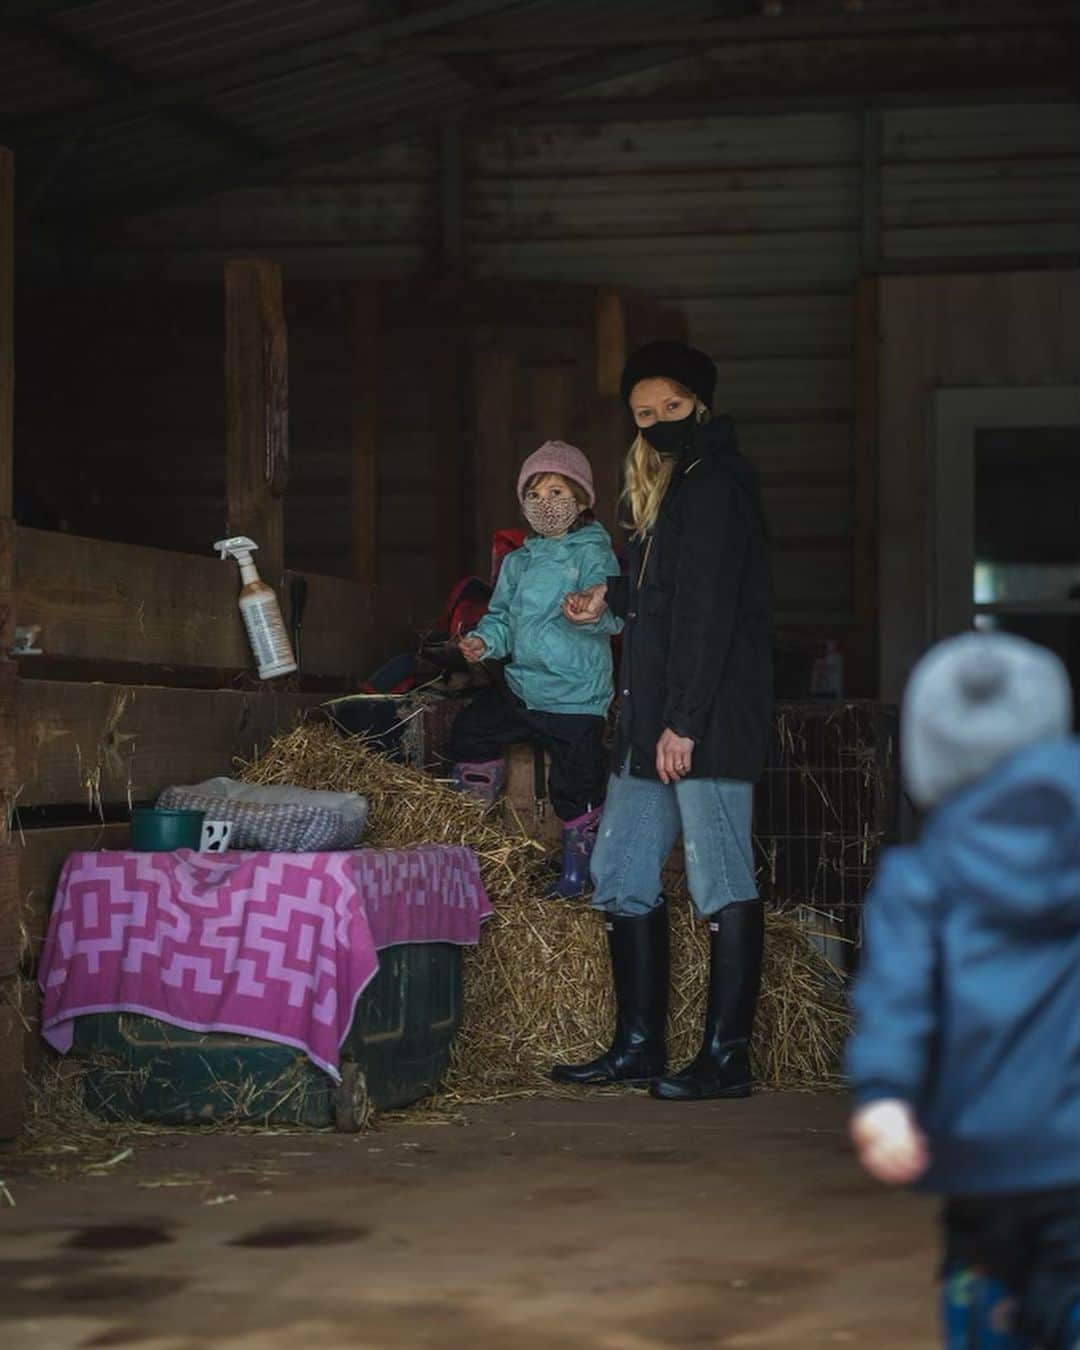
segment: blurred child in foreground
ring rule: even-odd
[[[938,645],[916,667],[905,694],[901,732],[902,766],[910,796],[929,813],[918,844],[886,853],[866,905],[866,950],[854,997],[856,1024],[846,1062],[856,1104],[850,1131],[864,1169],[887,1185],[912,1184],[944,1195],[943,1336],[949,1350],[1080,1350],[1080,741],[1071,736],[1071,692],[1065,669],[1053,654],[1021,639],[1002,634],[969,634]]]

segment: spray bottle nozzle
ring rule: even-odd
[[[224,561],[229,555],[239,561],[242,554],[249,554],[257,550],[258,545],[245,536],[236,536],[215,542],[213,547]]]

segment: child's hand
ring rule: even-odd
[[[483,639],[476,635],[462,636],[456,641],[465,659],[470,663],[475,663],[482,660],[486,651],[486,645]]]
[[[874,1178],[888,1185],[907,1185],[921,1176],[929,1164],[929,1151],[927,1141],[917,1124],[910,1106],[901,1099],[883,1099],[857,1110],[850,1121],[850,1135],[862,1166]]]
[[[569,621],[580,624],[594,623],[600,618],[606,607],[606,583],[602,582],[582,591],[565,596],[562,603],[562,613]]]

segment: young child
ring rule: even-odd
[[[591,516],[595,498],[590,464],[581,450],[559,441],[548,441],[526,460],[518,477],[518,497],[533,534],[503,561],[489,610],[473,632],[459,641],[468,661],[508,659],[502,680],[477,696],[455,721],[451,742],[455,783],[488,801],[494,801],[505,783],[504,748],[511,743],[530,740],[550,753],[549,797],[563,828],[563,869],[549,896],[569,898],[587,889],[589,861],[606,789],[607,759],[603,744],[605,716],[613,694],[610,637],[622,623],[605,612],[599,621],[582,628],[562,616],[563,597],[619,573],[609,535]]]
[[[933,808],[917,845],[888,851],[866,904],[866,951],[854,998],[857,1023],[847,1056],[856,1106],[850,1131],[862,1163],[875,1178],[893,1185],[912,1183],[944,1194],[943,1343],[952,1350],[1016,1350],[1034,1346],[1065,1350],[1080,1348],[1080,740],[1071,737],[1071,691],[1064,667],[1053,654],[1011,635],[973,633],[938,645],[915,669],[905,695],[901,733],[902,763],[910,794],[921,807]]]

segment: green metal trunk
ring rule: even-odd
[[[256,1122],[360,1129],[370,1110],[404,1107],[433,1092],[447,1067],[451,1044],[461,1017],[461,948],[447,944],[433,943],[391,947],[380,954],[380,970],[359,1000],[350,1031],[342,1047],[342,1082],[339,1086],[294,1048],[242,1035],[191,1032],[146,1016],[127,1013],[94,1014],[76,1020],[73,1053],[86,1060],[85,1091],[88,1108],[106,1118],[177,1124]]]

